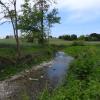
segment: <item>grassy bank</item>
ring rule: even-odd
[[[94,46],[70,46],[65,48],[64,51],[68,54],[74,57],[75,58],[73,62],[70,66],[68,72],[62,85],[60,86],[51,93],[46,90],[43,92],[39,99],[40,100],[100,100],[100,45]]]
[[[41,63],[41,62],[49,60],[53,57],[55,52],[59,47],[52,45],[54,46],[50,45],[44,45],[44,46],[32,44],[33,43],[21,43],[21,57],[19,58],[15,57],[17,56],[16,53],[16,46],[14,40],[11,40],[7,39],[9,40],[4,41],[6,40],[0,40],[0,80],[3,80],[8,78],[26,69],[32,68],[31,67]]]

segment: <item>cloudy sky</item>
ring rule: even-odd
[[[80,35],[85,34],[83,35],[88,34],[89,34],[93,32],[95,32],[100,33],[100,27],[99,29],[100,23],[100,0],[57,0],[57,4],[56,6],[59,10],[59,15],[61,18],[61,24],[58,24],[53,27],[52,31],[52,35],[54,36],[58,36],[64,34],[75,34]],[[5,36],[6,34],[10,34],[12,33],[12,29],[10,24],[5,24],[1,26],[0,27],[0,36]],[[19,6],[22,2],[22,0],[17,0],[18,2],[18,8]]]

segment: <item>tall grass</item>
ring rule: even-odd
[[[26,69],[28,69],[37,64],[39,64],[44,61],[50,60],[53,56],[56,49],[57,51],[57,48],[53,48],[51,45],[49,46],[32,45],[27,46],[27,45],[25,46],[24,44],[21,48],[21,55],[20,59],[17,59],[16,56],[16,48],[12,46],[16,46],[15,45],[9,44],[7,44],[5,48],[4,44],[0,49],[0,80],[3,80],[12,76]]]
[[[52,91],[52,93],[46,92],[46,99],[45,98],[45,93],[43,98],[43,95],[41,99],[38,100],[99,100],[100,100],[100,47],[98,46],[70,46],[72,47],[67,47],[64,51],[68,54],[69,54],[75,57],[75,59],[70,66],[67,74],[65,80],[61,86],[56,89],[57,90]]]

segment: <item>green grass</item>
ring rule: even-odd
[[[100,46],[96,45],[94,46],[70,46],[65,48],[64,51],[68,54],[74,57],[75,58],[73,62],[71,64],[69,68],[68,73],[67,73],[64,81],[63,84],[56,89],[51,92],[53,93],[49,93],[49,91],[43,92],[39,99],[40,100],[100,100]]]
[[[60,39],[55,38],[51,38],[53,39],[50,39],[50,44],[61,45],[70,45],[74,42],[72,41],[68,41]],[[85,45],[93,45],[100,44],[100,41],[84,41]]]
[[[53,38],[55,39],[50,39],[50,44],[61,45],[69,45],[73,42],[71,41],[66,41],[61,39]]]
[[[55,51],[56,50],[58,49],[54,48],[50,45],[40,46],[42,45],[34,45],[36,44],[22,42],[21,45],[21,58],[19,59],[15,58],[17,57],[16,51],[16,47],[15,43],[13,39],[12,40],[10,39],[3,39],[5,40],[0,40],[0,61],[2,61],[2,58],[4,63],[3,65],[0,65],[0,80],[3,80],[8,78],[26,69],[28,69],[32,67],[32,66],[40,63],[44,61],[46,61],[52,58]],[[14,62],[14,64],[11,63]]]
[[[15,42],[16,44],[15,39],[0,39],[0,44],[15,44]]]

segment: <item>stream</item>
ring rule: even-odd
[[[46,63],[39,66],[42,67],[37,70],[34,69],[30,71],[27,70],[25,75],[22,75],[17,78],[4,81],[1,81],[0,84],[0,100],[36,100],[37,95],[42,91],[43,91],[43,89],[47,87],[48,89],[52,89],[56,87],[57,87],[57,85],[61,84],[62,80],[63,80],[66,73],[69,65],[70,63],[73,59],[73,58],[69,56],[64,54],[64,52],[57,52],[54,59],[51,63],[48,64]]]

